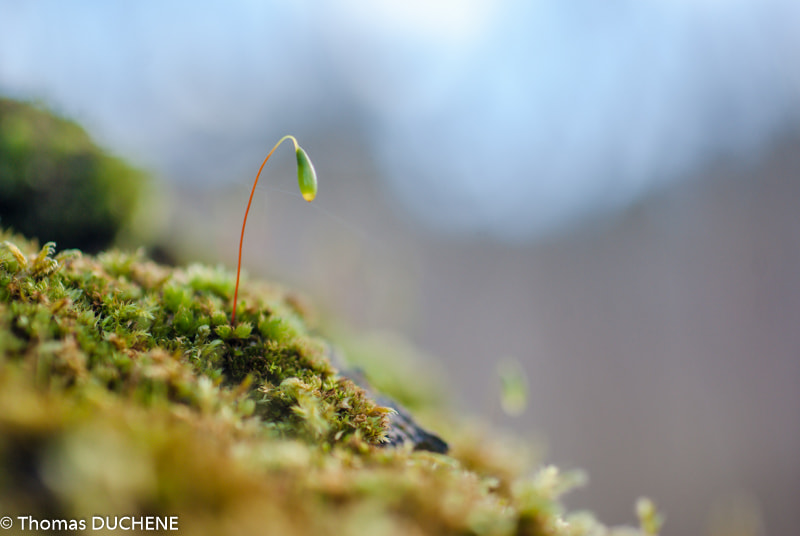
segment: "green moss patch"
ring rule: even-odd
[[[380,406],[329,362],[329,343],[311,332],[295,296],[274,284],[244,282],[235,327],[229,323],[234,277],[228,270],[198,265],[175,269],[157,265],[142,255],[113,251],[91,256],[68,250],[57,253],[51,243],[40,247],[20,237],[2,233],[0,252],[0,504],[4,515],[57,519],[121,515],[178,516],[182,534],[528,534],[532,535],[641,534],[632,528],[609,532],[589,515],[565,513],[558,499],[576,480],[552,467],[537,468],[519,456],[509,456],[508,443],[469,436],[465,431],[452,439],[453,456],[383,447],[392,410]],[[639,508],[651,533],[658,529],[653,508]]]
[[[149,183],[147,175],[99,147],[80,125],[51,112],[41,106],[0,97],[0,214],[3,226],[11,227],[27,235],[57,241],[61,246],[80,247],[87,251],[97,251],[108,246],[120,234],[130,231],[139,200],[145,196]]]

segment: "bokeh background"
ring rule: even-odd
[[[417,0],[73,2],[0,0],[0,95],[39,102],[79,122],[105,147],[157,177],[141,216],[151,249],[178,262],[205,261],[234,266],[241,217],[254,173],[267,151],[281,135],[292,132],[311,155],[320,178],[319,199],[309,206],[295,192],[293,158],[288,148],[278,152],[263,176],[249,224],[245,266],[253,277],[272,277],[300,289],[317,305],[329,330],[348,328],[378,345],[397,346],[399,337],[418,347],[446,386],[454,409],[548,445],[547,461],[588,470],[592,484],[569,498],[572,506],[592,509],[607,523],[630,522],[635,496],[649,494],[667,514],[666,534],[791,534],[800,524],[800,4],[791,0],[593,2],[589,0]],[[529,385],[528,410],[512,418],[501,411],[498,363],[519,362]]]

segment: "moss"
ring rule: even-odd
[[[297,297],[274,285],[247,283],[242,287],[238,326],[228,324],[234,276],[223,269],[197,265],[175,269],[157,265],[140,254],[109,251],[92,257],[73,250],[56,253],[51,243],[41,248],[21,237],[2,232],[0,256],[0,503],[8,515],[30,515],[41,520],[121,515],[179,516],[180,530],[188,534],[396,534],[553,535],[610,534],[591,515],[566,513],[558,498],[578,481],[552,467],[537,468],[506,443],[460,432],[453,438],[452,456],[382,446],[392,410],[380,406],[331,364],[329,343],[309,330]],[[656,514],[649,503],[639,503],[647,534],[657,530]],[[619,529],[618,534],[640,534],[633,529]]]
[[[30,236],[53,240],[63,246],[83,248],[88,251],[97,251],[109,245],[133,217],[137,201],[141,196],[147,182],[143,173],[99,148],[79,125],[56,115],[37,105],[0,98],[0,216],[5,227],[11,227]]]

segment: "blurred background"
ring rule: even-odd
[[[800,148],[800,4],[792,0],[594,2],[587,0],[419,0],[76,2],[0,0],[0,96],[36,101],[81,124],[100,145],[153,175],[149,192],[124,236],[175,262],[205,261],[234,267],[241,218],[254,174],[269,148],[285,133],[295,134],[314,161],[320,180],[319,199],[309,206],[297,195],[292,150],[282,147],[265,169],[248,225],[245,266],[251,277],[273,277],[304,292],[322,312],[323,327],[361,332],[375,345],[397,345],[398,335],[431,357],[454,408],[548,445],[548,462],[587,469],[591,485],[569,497],[570,506],[594,510],[606,523],[632,522],[635,497],[649,494],[667,515],[665,534],[790,534],[800,525]],[[498,364],[517,361],[528,379],[528,407],[520,417],[502,412]]]

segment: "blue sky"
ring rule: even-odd
[[[354,115],[397,202],[426,223],[454,232],[479,232],[508,239],[535,238],[591,215],[615,210],[688,175],[719,156],[752,159],[776,134],[797,126],[800,119],[800,3],[788,0],[655,0],[596,2],[587,0],[491,1],[479,0],[405,1],[191,2],[0,1],[0,92],[39,98],[78,119],[115,150],[150,165],[168,179],[207,182],[231,178],[236,147],[259,147],[285,132],[312,132],[320,118],[333,123]],[[190,163],[200,143],[219,148]]]

